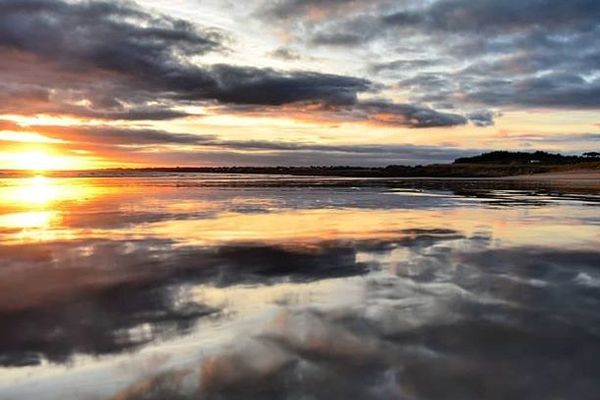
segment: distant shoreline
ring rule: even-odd
[[[520,175],[500,178],[503,180],[525,182],[539,182],[550,183],[563,186],[563,185],[594,188],[600,188],[600,170],[596,169],[580,169],[576,170],[560,171],[530,175]]]
[[[491,179],[506,178],[516,180],[584,180],[598,181],[597,176],[592,174],[600,174],[600,153],[593,152],[585,153],[581,156],[555,154],[539,151],[529,153],[523,152],[493,151],[472,157],[460,158],[449,164],[409,165],[392,165],[377,167],[351,166],[241,166],[215,167],[156,167],[134,168],[116,168],[93,170],[65,171],[0,171],[0,177],[11,177],[30,176],[34,174],[57,177],[114,177],[191,174],[267,175],[354,178],[406,178],[425,179],[446,178],[469,179]]]
[[[600,162],[587,163],[551,165],[519,164],[436,164],[421,166],[356,167],[346,166],[311,167],[186,167],[120,168],[93,170],[55,171],[0,170],[0,177],[22,177],[42,174],[51,177],[121,177],[158,174],[217,174],[303,176],[351,178],[396,178],[429,179],[444,178],[467,179],[538,180],[571,180],[600,181]]]
[[[404,175],[372,173],[373,169],[363,169],[349,171],[345,169],[344,174],[334,173],[330,170],[317,173],[300,172],[296,169],[293,174],[286,170],[273,171],[255,170],[250,171],[202,169],[187,170],[165,168],[157,169],[131,169],[84,171],[59,171],[35,173],[30,171],[0,171],[0,179],[9,179],[32,178],[39,175],[50,178],[79,179],[181,179],[188,178],[197,185],[220,186],[224,178],[228,187],[250,187],[254,186],[267,187],[305,187],[309,186],[328,187],[378,187],[382,186],[414,188],[419,189],[431,187],[436,188],[443,187],[449,190],[464,190],[468,188],[490,189],[522,187],[526,188],[535,187],[563,191],[576,191],[589,194],[600,194],[600,168],[578,168],[562,165],[549,172],[497,176],[499,170],[480,167],[478,176],[442,175]],[[384,169],[376,169],[378,173]]]

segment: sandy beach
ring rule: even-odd
[[[565,171],[526,175],[514,176],[503,178],[501,179],[506,180],[521,181],[542,182],[550,183],[562,186],[566,185],[570,186],[596,188],[600,189],[600,170],[594,169],[589,170],[581,170]]]

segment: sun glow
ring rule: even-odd
[[[8,131],[0,132],[0,140],[5,141],[17,142],[24,143],[63,143],[63,141],[44,136],[38,133],[32,132],[20,132]]]
[[[86,161],[80,157],[65,156],[52,153],[46,150],[31,150],[20,152],[10,152],[0,155],[0,164],[1,168],[15,170],[45,171],[54,170],[64,170],[81,169],[86,168]]]

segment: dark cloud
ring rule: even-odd
[[[456,113],[439,111],[425,105],[408,103],[398,103],[385,99],[372,99],[370,100],[359,100],[353,103],[324,104],[304,103],[298,103],[293,107],[284,108],[235,106],[226,108],[230,112],[237,112],[252,116],[267,116],[290,115],[298,119],[310,121],[341,122],[363,122],[371,124],[415,128],[450,127],[464,125],[470,121],[469,117]]]
[[[468,116],[469,120],[475,125],[481,127],[485,127],[494,125],[494,115],[492,112],[483,110],[485,111],[479,111],[471,113]]]
[[[597,25],[600,14],[600,5],[595,0],[577,0],[566,2],[554,0],[529,0],[525,1],[509,0],[504,1],[490,0],[484,0],[475,2],[466,0],[438,0],[421,9],[413,10],[404,10],[384,16],[382,20],[387,25],[402,26],[425,25],[428,29],[455,32],[476,32],[506,33],[507,31],[530,30],[540,26],[559,30],[564,29],[572,29],[576,30],[587,29]]]
[[[223,65],[217,65],[210,68],[216,80],[217,86],[203,95],[225,103],[259,105],[280,105],[298,102],[314,101],[330,105],[345,105],[354,104],[357,99],[357,93],[364,92],[372,88],[371,83],[363,79],[311,72],[297,72],[283,73],[268,69],[246,68]]]
[[[288,48],[282,47],[280,47],[269,53],[272,57],[278,58],[284,60],[292,61],[293,60],[298,60],[302,58],[300,54],[293,50]]]
[[[394,4],[379,2],[377,8],[358,9],[343,15],[335,15],[329,20],[303,25],[304,30],[298,29],[298,39],[313,45],[342,46],[368,48],[370,42],[386,43],[392,52],[392,61],[371,62],[370,73],[384,73],[383,77],[399,79],[398,89],[405,91],[417,102],[434,103],[450,101],[463,107],[515,106],[561,108],[583,108],[592,109],[600,107],[598,92],[600,85],[597,75],[600,58],[600,4],[592,0],[579,0],[568,2],[554,0],[498,1],[439,0],[425,3],[405,2]],[[336,8],[335,3],[321,2],[320,8]],[[396,45],[398,37],[402,38],[401,45]],[[440,54],[444,54],[444,61],[439,60]]]
[[[366,112],[369,120],[394,125],[404,125],[417,128],[442,127],[464,125],[469,121],[466,117],[456,114],[440,112],[426,107],[409,104],[398,104],[389,102],[375,101],[366,101],[360,104],[360,110]]]
[[[316,26],[317,38],[330,38],[352,36],[364,41],[388,34],[387,29],[408,29],[427,32],[462,33],[471,33],[477,36],[483,33],[490,35],[489,40],[493,40],[495,36],[535,31],[539,29],[554,29],[560,31],[583,32],[595,29],[600,15],[600,8],[595,0],[577,0],[570,2],[563,2],[559,0],[532,0],[522,1],[510,0],[506,1],[486,0],[475,2],[464,0],[437,0],[429,3],[403,2],[397,4],[381,2],[375,13],[359,8],[356,12],[341,16],[337,20],[325,22],[322,26]],[[321,9],[326,10],[336,7],[337,2],[319,2]],[[297,3],[290,0],[289,7]],[[303,4],[312,2],[299,2]]]
[[[586,79],[579,75],[567,73],[549,73],[538,77],[528,77],[512,80],[497,80],[483,81],[478,85],[467,89],[464,94],[467,100],[490,105],[519,105],[535,107],[593,109],[600,108],[600,79]]]
[[[57,0],[26,0],[21,2],[5,1],[0,2],[0,44],[4,49],[30,53],[43,59],[56,62],[63,68],[70,70],[97,73],[98,69],[156,81],[183,66],[176,58],[203,54],[221,49],[222,38],[217,32],[202,30],[187,22],[149,14],[131,3],[102,1],[94,2],[69,3]]]
[[[326,104],[353,104],[358,94],[372,89],[370,81],[357,78],[302,71],[285,72],[258,68],[224,65],[201,66],[190,59],[210,53],[225,51],[226,36],[219,31],[198,27],[182,20],[151,14],[128,2],[94,2],[72,3],[48,0],[28,0],[17,3],[5,0],[0,3],[0,51],[8,63],[5,67],[5,76],[16,78],[2,83],[11,87],[17,101],[2,111],[14,111],[76,114],[81,116],[108,119],[165,119],[182,117],[187,114],[173,109],[178,104],[212,101],[235,104],[279,105],[297,102],[314,102]],[[36,76],[39,67],[42,71],[43,79]],[[75,79],[65,79],[65,74],[73,75]],[[162,102],[160,108],[152,104]]]
[[[192,115],[189,113],[172,109],[168,106],[164,108],[152,106],[150,107],[136,107],[132,109],[121,108],[114,110],[97,111],[89,108],[79,107],[64,107],[59,110],[57,114],[65,115],[69,115],[87,118],[109,120],[113,121],[128,120],[132,121],[141,120],[168,120],[182,118]]]
[[[11,111],[54,113],[72,113],[87,117],[126,119],[161,119],[183,116],[169,109],[168,105],[161,110],[154,109],[148,104],[157,101],[156,95],[164,96],[163,82],[169,79],[176,80],[177,71],[185,68],[189,57],[222,50],[223,35],[216,31],[199,28],[185,21],[147,13],[131,2],[114,2],[104,1],[71,3],[55,0],[26,0],[19,2],[2,0],[0,4],[0,51],[4,60],[3,85],[13,88],[11,98],[16,104]],[[41,95],[40,101],[32,101],[30,93]],[[195,78],[200,80],[202,74],[198,73]],[[81,101],[89,104],[81,107]],[[202,81],[211,81],[207,76]]]

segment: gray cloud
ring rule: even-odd
[[[262,4],[260,8],[262,15],[268,18],[278,18],[283,19],[296,18],[300,16],[304,16],[312,12],[316,14],[320,13],[323,15],[330,15],[343,10],[348,7],[359,6],[364,7],[361,1],[357,0],[280,0],[276,1],[267,1]]]
[[[515,80],[491,80],[487,82],[483,82],[478,86],[468,89],[465,94],[467,99],[476,102],[492,105],[516,105],[566,108],[595,109],[600,107],[600,79],[593,79],[587,80],[578,74],[558,73],[550,73],[537,77],[527,77]]]
[[[375,74],[387,71],[402,70],[408,70],[416,68],[422,68],[435,65],[441,60],[431,59],[426,59],[423,58],[419,59],[399,59],[391,61],[373,63],[369,65],[369,71]]]
[[[220,48],[221,35],[215,31],[200,30],[195,26],[182,20],[177,20],[164,16],[154,16],[144,11],[130,2],[115,2],[103,1],[72,3],[56,0],[25,0],[17,2],[4,0],[0,4],[0,45],[47,56],[53,59],[58,59],[74,68],[78,67],[77,63],[126,72],[134,68],[153,68],[158,60],[168,59],[175,53],[202,54]]]
[[[525,1],[513,0],[480,0],[475,2],[467,0],[441,0],[433,2],[419,10],[403,10],[386,15],[382,19],[385,24],[400,26],[425,25],[428,29],[456,32],[474,32],[479,33],[483,31],[501,34],[516,30],[530,30],[539,27],[552,27],[556,29],[572,29],[576,30],[587,29],[596,25],[600,16],[600,4],[593,0],[573,0],[568,2],[553,0],[529,0]]]
[[[285,47],[279,47],[268,54],[272,57],[290,61],[291,60],[298,60],[302,58],[300,54],[293,50]]]
[[[481,111],[477,111],[469,114],[468,117],[471,122],[475,125],[481,127],[491,126],[494,125],[494,115],[491,111],[483,110]]]
[[[359,92],[365,92],[371,88],[371,83],[363,79],[311,72],[299,72],[283,73],[268,69],[244,68],[225,65],[217,65],[211,68],[217,83],[216,87],[205,94],[224,103],[267,105],[280,105],[305,101],[316,101],[334,105],[355,103]]]
[[[405,144],[344,145],[322,144],[311,142],[291,142],[264,140],[227,140],[214,135],[202,135],[172,132],[152,129],[138,129],[118,128],[107,126],[81,127],[47,126],[22,126],[0,120],[0,130],[31,131],[56,139],[68,142],[67,148],[80,148],[97,152],[104,152],[109,155],[120,155],[132,161],[145,162],[156,160],[158,165],[205,165],[209,164],[230,165],[364,165],[384,166],[391,164],[421,164],[433,162],[449,162],[460,157],[471,156],[480,152],[480,149],[459,149],[455,147],[421,146]],[[155,151],[157,146],[162,146],[160,153]]]
[[[474,108],[496,106],[511,106],[594,109],[600,107],[600,80],[598,76],[600,69],[600,3],[590,0],[561,1],[555,0],[497,1],[437,0],[430,2],[378,2],[370,8],[360,7],[344,14],[334,14],[325,21],[310,21],[298,28],[296,38],[310,45],[356,47],[368,49],[371,41],[387,45],[392,52],[389,59],[373,61],[368,66],[369,73],[399,79],[398,88],[408,93],[415,102],[451,102],[464,108]],[[335,10],[338,6],[337,2],[301,2],[326,10]],[[297,3],[288,0],[288,7]],[[444,54],[444,60],[439,59],[439,54]]]
[[[317,119],[338,122],[366,122],[379,125],[416,128],[450,127],[464,125],[470,121],[474,123],[477,122],[462,114],[439,111],[427,106],[410,103],[398,103],[385,99],[374,99],[370,100],[359,100],[353,103],[327,104],[300,104],[294,109],[288,109],[283,112],[293,112],[298,118]],[[278,108],[246,106],[239,106],[227,107],[228,112],[238,112],[253,115],[277,115],[282,111]]]
[[[408,29],[427,32],[487,34],[489,40],[498,35],[515,34],[543,29],[553,29],[557,31],[566,31],[583,32],[595,29],[600,13],[600,5],[595,0],[578,0],[567,2],[556,0],[528,0],[524,1],[510,0],[505,1],[491,0],[483,0],[475,2],[467,0],[438,0],[430,2],[415,2],[405,1],[400,3],[380,2],[378,7],[374,9],[357,8],[357,12],[347,14],[313,27],[316,33],[313,37],[314,43],[335,42],[335,38],[352,37],[365,41],[387,34],[387,29]],[[297,3],[318,3],[323,13],[338,6],[338,2],[284,1],[290,7]],[[344,40],[339,40],[339,44],[343,44]]]
[[[378,122],[389,124],[407,125],[413,127],[419,128],[440,127],[463,125],[469,122],[467,118],[461,115],[441,112],[425,107],[409,104],[398,104],[389,102],[377,101],[364,102],[360,105],[360,109],[369,115],[368,119]]]
[[[365,79],[303,71],[285,72],[268,69],[226,65],[202,66],[192,62],[191,57],[225,51],[226,35],[216,30],[198,27],[186,21],[148,13],[132,3],[103,1],[72,3],[56,0],[26,0],[18,3],[2,0],[0,4],[0,53],[8,62],[6,75],[16,79],[9,84],[26,111],[32,109],[41,112],[59,112],[63,110],[91,117],[125,119],[164,119],[181,117],[186,114],[169,109],[179,103],[213,101],[236,104],[279,105],[304,101],[331,104],[353,104],[358,93],[371,90],[371,83]],[[41,94],[46,97],[36,104],[39,108],[31,107],[30,93]],[[151,105],[158,100],[163,102],[161,111]],[[35,77],[39,69],[43,69],[44,79]],[[85,107],[77,106],[83,99],[91,104]],[[65,73],[76,76],[74,80],[64,79]]]

